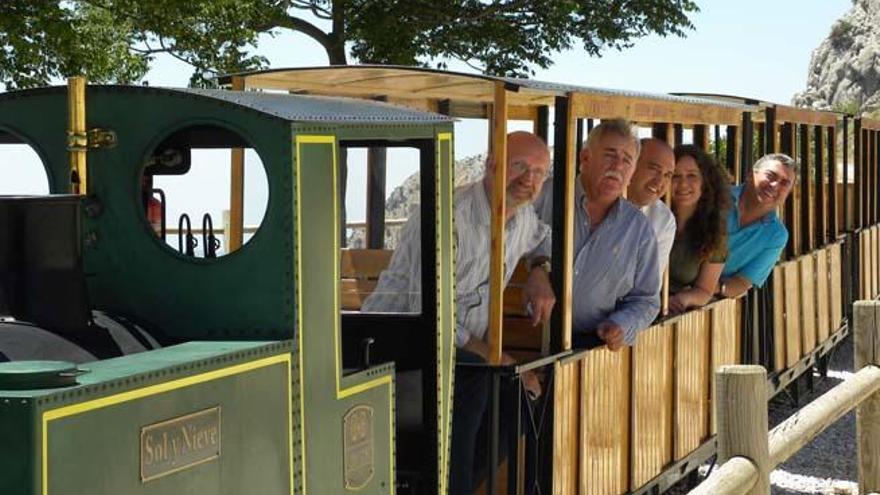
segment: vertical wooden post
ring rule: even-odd
[[[752,365],[728,365],[720,368],[716,374],[717,401],[715,405],[718,445],[718,461],[719,465],[736,456],[743,456],[753,461],[758,470],[758,480],[752,489],[746,493],[750,495],[768,495],[770,491],[769,475],[771,470],[768,443],[768,417],[766,383],[766,371],[762,366]]]
[[[859,469],[859,494],[880,491],[880,392],[876,392],[856,407],[856,421]],[[880,321],[880,301],[859,301],[854,304],[854,363],[856,371],[867,365],[880,365],[880,337],[878,337],[878,325]]]
[[[230,210],[225,209],[222,211],[223,235],[223,241],[224,245],[228,246],[230,237]]]
[[[551,316],[551,326],[550,351],[555,352],[571,349],[571,312],[573,259],[574,199],[575,178],[578,168],[579,157],[575,157],[576,121],[573,114],[574,104],[574,95],[555,97],[553,165],[554,169],[553,190],[552,248],[551,253],[552,267],[550,279],[558,300]]]
[[[729,157],[732,157],[728,164],[729,169],[736,185],[742,183],[742,172],[741,162],[743,162],[743,150],[744,148],[743,139],[747,138],[751,140],[753,137],[749,135],[744,136],[742,125],[735,127],[733,134],[733,139],[728,141],[728,147]],[[733,146],[733,151],[731,155],[730,151],[730,147]]]
[[[665,316],[669,314],[669,291],[670,287],[669,278],[669,267],[667,262],[667,266],[664,272],[663,278],[661,281],[661,314]],[[674,130],[672,125],[666,124],[664,139],[670,147],[674,148],[682,143],[676,139],[680,136]],[[672,190],[671,180],[667,185],[667,189],[665,193],[665,204],[671,210],[672,206],[671,202]]]
[[[827,216],[828,211],[826,187],[826,171],[827,164],[825,150],[825,128],[818,125],[813,128],[814,132],[814,155],[813,159],[815,176],[814,181],[813,195],[815,216],[815,222],[813,236],[814,247],[824,247],[826,243],[826,237],[830,223]]]
[[[233,148],[231,151],[230,185],[229,226],[228,235],[226,239],[227,244],[226,248],[227,254],[237,250],[243,245],[243,212],[244,206],[243,202],[244,174],[244,150],[241,148]],[[243,91],[245,87],[243,78],[239,76],[233,76],[231,84],[231,89],[237,91]]]
[[[816,223],[813,206],[813,182],[810,172],[813,166],[810,150],[810,126],[806,124],[795,126],[798,134],[799,151],[798,156],[801,166],[801,175],[795,187],[795,193],[800,195],[797,200],[800,211],[792,220],[797,226],[800,242],[798,254],[804,254],[813,250],[813,242],[814,238],[812,234]]]
[[[567,119],[565,135],[568,143],[565,148],[566,154],[566,161],[574,172],[566,174],[563,181],[564,193],[563,206],[564,210],[563,219],[565,232],[563,238],[563,253],[562,260],[564,264],[562,275],[565,281],[562,296],[567,303],[561,307],[562,315],[563,334],[562,339],[563,349],[568,350],[572,348],[572,290],[574,253],[574,229],[575,181],[580,169],[580,154],[575,152],[578,146],[583,146],[585,140],[581,131],[577,126],[577,121],[574,111],[574,100],[570,95],[566,100],[568,106],[565,115]],[[592,129],[592,119],[588,123],[589,133]]]
[[[383,147],[370,147],[367,151],[367,177],[366,226],[366,246],[370,249],[383,249],[385,236],[385,209],[387,150]]]
[[[857,117],[854,121],[854,129],[853,133],[854,141],[853,149],[854,171],[854,184],[853,191],[854,195],[853,208],[853,229],[861,228],[863,224],[862,207],[863,199],[862,186],[864,182],[862,173],[861,138],[861,119]]]
[[[495,87],[495,96],[493,108],[493,125],[491,129],[493,146],[494,172],[491,205],[491,241],[490,245],[489,296],[490,300],[489,311],[488,345],[490,349],[490,363],[496,365],[501,364],[502,348],[503,301],[504,279],[504,259],[505,255],[504,236],[506,219],[505,212],[507,161],[506,153],[507,133],[507,91],[503,82],[496,82]]]
[[[533,132],[544,140],[545,144],[549,142],[549,107],[546,105],[537,106],[537,114],[533,126]]]
[[[652,137],[665,141],[670,147],[674,148],[681,142],[676,142],[676,135],[673,125],[668,123],[654,123],[652,126]],[[668,265],[661,280],[661,315],[667,316],[669,303],[669,270]],[[667,207],[671,208],[671,182],[667,185],[667,189],[664,194],[664,200]]]

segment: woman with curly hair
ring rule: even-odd
[[[727,173],[701,148],[691,145],[685,145],[675,148],[676,163],[671,186],[672,193],[671,202],[677,225],[677,230],[670,256],[669,269],[670,291],[669,309],[673,313],[681,313],[690,308],[702,306],[709,302],[713,296],[727,256],[727,243],[726,220],[730,202],[729,179]]]

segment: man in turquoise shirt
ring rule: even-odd
[[[776,215],[776,209],[784,203],[796,180],[799,166],[791,157],[783,154],[768,154],[758,160],[754,165],[744,184],[731,189],[734,208],[730,209],[727,220],[729,253],[719,282],[718,293],[725,297],[735,297],[745,292],[753,286],[761,287],[771,272],[788,240],[788,231]]]

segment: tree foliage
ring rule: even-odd
[[[588,55],[595,56],[605,49],[622,49],[648,34],[681,36],[692,27],[687,15],[698,10],[692,0],[449,0],[441,2],[420,0],[2,0],[0,8],[0,81],[13,87],[44,84],[53,77],[82,72],[93,81],[134,82],[144,75],[156,54],[167,53],[194,66],[193,84],[201,84],[217,73],[266,67],[266,59],[256,54],[260,35],[295,30],[315,39],[325,50],[331,64],[346,64],[350,58],[360,62],[445,67],[446,60],[459,60],[489,74],[526,76],[553,63],[551,57],[557,51],[581,46]]]

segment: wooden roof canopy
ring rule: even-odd
[[[342,95],[353,97],[383,100],[429,111],[437,111],[461,118],[485,118],[489,116],[488,105],[495,101],[496,88],[500,83],[507,91],[508,118],[515,120],[534,120],[539,106],[553,106],[557,96],[571,96],[572,118],[623,118],[642,123],[678,123],[688,125],[706,124],[739,125],[744,111],[757,112],[761,108],[745,103],[687,96],[622,91],[521,79],[461,73],[414,67],[360,65],[356,66],[331,66],[265,70],[227,75],[219,78],[220,84],[242,89],[280,90],[297,93]]]
[[[861,129],[874,130],[880,130],[880,120],[868,118],[861,118],[860,122],[861,124]]]
[[[815,110],[779,104],[763,100],[759,100],[740,96],[704,93],[672,93],[678,96],[698,97],[711,100],[750,105],[762,111],[753,116],[753,122],[765,122],[765,116],[763,111],[767,108],[773,108],[776,112],[775,119],[777,123],[803,124],[825,126],[835,126],[837,122],[844,114],[839,112]]]

